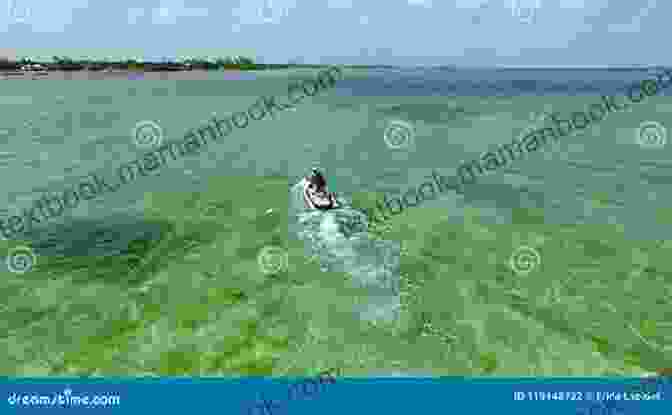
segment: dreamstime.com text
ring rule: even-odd
[[[70,407],[91,407],[118,406],[122,403],[119,395],[95,395],[91,396],[85,395],[81,396],[73,395],[71,389],[65,389],[62,393],[58,393],[51,395],[25,394],[11,394],[7,399],[9,406],[47,406]]]

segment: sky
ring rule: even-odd
[[[10,57],[36,57],[50,60],[53,55],[60,56],[118,59],[127,58],[158,60],[192,57],[209,58],[242,55],[263,63],[378,64],[406,66],[447,65],[484,67],[497,66],[582,66],[671,65],[672,57],[667,48],[672,17],[672,1],[655,0],[232,0],[10,0],[0,0],[7,3],[6,11],[0,8],[0,55]]]

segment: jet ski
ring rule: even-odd
[[[304,200],[307,208],[314,210],[330,210],[338,207],[338,203],[335,194],[328,191],[326,185],[326,181],[323,176],[318,170],[314,168],[309,176],[303,180],[303,190]]]
[[[333,194],[326,192],[319,192],[311,189],[310,184],[304,188],[304,199],[308,208],[315,210],[328,210],[333,209],[337,207],[337,202],[335,197]]]

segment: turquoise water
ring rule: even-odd
[[[396,197],[426,181],[433,170],[450,177],[459,164],[510,141],[543,122],[544,113],[569,114],[601,99],[595,90],[581,92],[581,82],[556,77],[547,82],[563,85],[565,93],[529,94],[530,81],[512,83],[515,72],[497,83],[500,95],[469,93],[480,77],[450,72],[441,80],[435,74],[349,71],[335,89],[300,103],[294,110],[252,123],[194,156],[176,159],[151,176],[141,178],[42,225],[31,244],[39,256],[36,268],[24,274],[5,274],[0,289],[7,302],[0,309],[0,372],[18,375],[238,375],[308,373],[322,367],[344,367],[344,374],[573,375],[637,374],[669,365],[669,271],[666,258],[668,223],[664,222],[668,201],[669,146],[646,148],[635,141],[641,122],[669,123],[669,96],[651,98],[576,135],[566,137],[480,179],[462,194],[446,193],[390,220],[391,228],[382,244],[362,234],[356,210],[299,215],[299,231],[316,242],[312,252],[288,236],[287,191],[315,164],[325,169],[331,189],[358,202],[372,192]],[[256,80],[225,80],[212,72],[206,80],[4,81],[2,128],[5,214],[17,214],[46,190],[61,191],[92,171],[111,177],[119,166],[143,153],[130,133],[138,121],[158,122],[167,141],[181,138],[189,129],[203,125],[214,111],[219,116],[246,109],[262,95],[283,95],[290,79],[315,76],[315,71],[261,73]],[[522,245],[537,247],[542,260],[530,274],[517,275],[509,261]],[[289,268],[271,275],[260,270],[259,253],[265,247],[285,248]],[[413,128],[413,141],[401,145],[383,134],[393,122]],[[394,317],[401,315],[395,331],[362,323],[375,317]],[[399,263],[380,264],[377,253],[390,253]],[[424,76],[437,94],[420,89]],[[375,90],[387,82],[392,90],[376,95]],[[459,96],[444,91],[467,88]],[[654,240],[640,245],[634,238]]]
[[[81,205],[64,218],[100,220],[111,215],[133,216],[146,189],[192,189],[209,176],[278,173],[297,180],[312,164],[326,168],[332,188],[347,194],[360,191],[403,192],[422,183],[434,168],[449,176],[462,161],[473,159],[489,148],[511,140],[551,112],[565,114],[599,100],[599,93],[618,93],[627,83],[644,78],[653,71],[498,71],[374,70],[349,72],[336,88],[302,102],[296,109],[255,123],[230,135],[225,143],[196,157],[175,161],[157,177],[145,178],[125,186],[123,190]],[[6,178],[1,196],[5,215],[17,213],[45,191],[57,191],[90,172],[113,172],[118,165],[132,160],[143,151],[132,143],[132,129],[139,121],[152,120],[162,127],[166,140],[180,138],[189,129],[203,124],[213,114],[223,115],[246,108],[262,95],[284,95],[289,80],[310,76],[310,72],[281,72],[249,74],[237,80],[210,72],[204,80],[3,81],[1,140],[4,145],[0,165]],[[620,223],[634,236],[651,237],[664,232],[643,213],[669,202],[662,187],[669,183],[669,146],[655,150],[641,148],[633,141],[638,124],[649,119],[667,123],[670,109],[665,96],[658,96],[623,114],[612,115],[598,126],[535,154],[487,178],[463,195],[448,194],[433,203],[445,207],[448,215],[459,222],[464,205],[480,207],[485,217],[505,222],[510,208],[521,206],[543,207],[554,221]],[[405,120],[414,127],[414,147],[395,151],[386,145],[382,135],[390,120]],[[603,194],[607,204],[597,209],[588,200],[595,191]]]

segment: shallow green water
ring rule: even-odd
[[[307,262],[300,245],[287,234],[287,190],[313,162],[325,167],[336,191],[354,196],[362,206],[373,193],[417,187],[434,168],[449,175],[460,162],[516,136],[530,123],[530,113],[542,110],[568,113],[593,101],[586,97],[484,98],[355,98],[328,93],[302,103],[295,111],[252,124],[203,154],[174,162],[157,177],[144,178],[111,195],[78,207],[62,228],[50,224],[42,233],[53,240],[52,250],[39,257],[37,269],[23,275],[4,272],[0,292],[6,300],[0,311],[0,372],[9,375],[197,375],[306,374],[341,366],[345,376],[386,374],[391,372],[478,375],[572,375],[635,374],[670,365],[670,277],[667,236],[666,151],[643,150],[634,144],[634,130],[642,120],[666,116],[670,106],[662,97],[610,118],[588,132],[541,151],[468,189],[464,197],[448,193],[392,219],[385,237],[403,242],[402,273],[414,287],[403,288],[408,311],[397,327],[373,327],[361,322],[351,310],[358,294],[344,285],[345,275],[320,272],[317,264]],[[62,186],[76,176],[103,169],[108,171],[140,154],[129,134],[137,120],[156,120],[168,137],[178,137],[210,116],[245,109],[260,95],[283,93],[287,80],[277,74],[259,81],[195,81],[5,82],[7,96],[31,96],[31,103],[11,104],[12,117],[5,123],[4,158],[6,206],[10,213],[30,203],[37,190]],[[382,139],[387,120],[412,121],[416,132],[414,150],[390,150]],[[260,272],[256,257],[263,246],[281,246],[289,252],[289,269],[271,277]],[[542,264],[525,277],[516,276],[507,264],[512,253],[525,244],[539,250]],[[422,314],[436,328],[421,336]],[[72,132],[59,124],[67,113],[73,116]],[[17,244],[4,241],[4,252]]]

